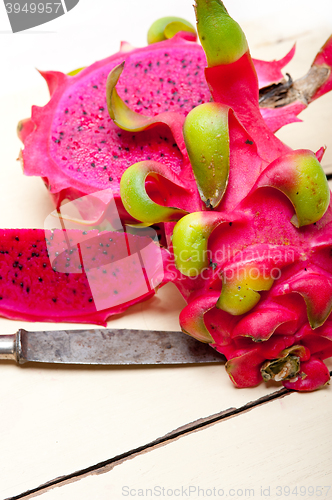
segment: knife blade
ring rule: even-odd
[[[152,365],[175,364],[217,363],[224,363],[225,357],[207,345],[181,332],[136,330],[130,329],[97,329],[75,330],[63,330],[32,332],[21,329],[16,334],[8,335],[0,335],[0,359],[14,360],[20,364],[30,362],[99,365]]]

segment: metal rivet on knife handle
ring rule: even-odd
[[[17,334],[7,335],[0,335],[0,360],[14,360],[19,362],[19,355],[18,357],[20,338],[20,330]]]

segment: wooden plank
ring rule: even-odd
[[[37,497],[43,500],[78,499],[82,500],[131,497],[186,496],[197,500],[204,496],[246,498],[317,498],[330,499],[332,490],[331,445],[332,434],[330,417],[332,409],[331,387],[309,394],[294,393],[284,398],[266,404],[179,439],[116,465],[109,471],[93,475],[69,484],[52,489]]]

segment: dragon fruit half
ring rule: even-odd
[[[160,161],[178,175],[183,169],[185,147],[181,142],[183,119],[192,108],[211,99],[211,94],[204,76],[206,57],[202,48],[196,41],[196,34],[191,31],[171,32],[172,38],[159,42],[155,41],[166,38],[159,33],[175,25],[173,18],[166,18],[167,23],[161,27],[159,19],[150,29],[148,39],[152,44],[137,50],[123,42],[119,52],[80,71],[68,75],[53,71],[41,72],[48,85],[51,96],[49,103],[43,107],[32,106],[32,117],[19,122],[18,133],[24,145],[21,156],[24,174],[42,177],[57,206],[65,199],[71,200],[103,189],[112,188],[121,218],[131,219],[124,210],[119,193],[119,183],[123,172],[132,164],[141,160]],[[166,124],[134,134],[130,131],[121,131],[108,115],[105,89],[107,77],[111,70],[125,61],[125,69],[117,87],[119,94],[127,105],[136,112],[152,116],[167,112]],[[254,60],[261,88],[278,83],[284,78],[280,70],[292,59],[295,47],[282,60],[269,62]],[[182,24],[176,25],[177,30],[186,28]]]
[[[226,368],[236,386],[247,387],[272,379],[296,390],[312,390],[327,383],[330,374],[322,360],[332,355],[332,323],[329,317],[332,307],[332,252],[330,191],[319,163],[324,152],[323,147],[315,154],[307,150],[293,151],[275,137],[274,132],[284,125],[297,120],[297,116],[310,102],[331,89],[332,43],[330,38],[316,58],[307,76],[298,82],[285,82],[280,71],[293,55],[294,49],[282,60],[268,63],[251,59],[244,34],[236,22],[231,19],[220,0],[196,0],[198,30],[203,49],[194,41],[194,34],[178,21],[156,24],[151,41],[163,39],[170,32],[174,37],[142,49],[132,49],[125,43],[119,53],[71,76],[53,72],[43,73],[53,97],[44,108],[33,107],[32,118],[19,123],[19,134],[25,145],[22,156],[25,174],[42,176],[59,208],[63,199],[73,199],[111,187],[122,221],[144,225],[162,225],[168,250],[162,249],[165,276],[158,282],[174,281],[188,303],[179,318],[183,331],[211,345],[227,357]],[[13,261],[1,263],[4,277],[17,286],[9,302],[20,297],[21,312],[8,314],[3,296],[0,305],[1,313],[10,317],[27,317],[30,284],[17,275],[26,265],[12,256],[16,253],[31,263],[33,239],[42,235],[17,231],[10,233],[1,254]],[[45,315],[46,319],[59,320],[92,318],[103,322],[116,308],[106,309],[97,317],[89,307],[90,294],[84,281],[80,289],[82,312],[72,314],[70,296],[65,296],[60,310],[57,293],[64,285],[73,290],[74,268],[60,285],[50,291],[58,312]],[[61,237],[54,232],[63,264],[70,263]],[[40,264],[32,280],[34,288],[45,278]],[[97,259],[97,270],[102,269],[101,254],[96,250],[89,260]],[[19,252],[17,238],[29,242]],[[47,280],[60,270],[48,268]],[[42,243],[39,254],[51,251]],[[78,265],[80,239],[74,262]],[[75,244],[78,232],[71,236]]]

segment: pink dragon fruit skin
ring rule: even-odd
[[[316,155],[308,150],[293,151],[275,137],[266,123],[286,123],[293,118],[294,107],[287,107],[281,120],[280,109],[269,111],[269,120],[265,121],[259,110],[257,78],[246,43],[236,24],[234,38],[239,44],[226,41],[231,51],[225,55],[217,48],[218,40],[208,38],[216,26],[235,26],[220,0],[196,0],[199,33],[209,64],[205,73],[215,103],[202,104],[189,113],[184,124],[184,137],[201,198],[178,223],[165,222],[165,230],[174,259],[166,263],[175,283],[188,303],[179,316],[182,330],[200,340],[209,343],[228,358],[226,369],[236,387],[250,387],[264,380],[282,381],[287,388],[304,391],[317,389],[328,382],[330,375],[323,361],[332,354],[332,330],[329,318],[332,308],[332,266],[331,262],[332,240],[332,206],[326,178],[319,164],[323,150]],[[146,210],[148,216],[139,218],[142,222],[161,221],[156,204],[147,204],[142,189],[141,171],[159,172],[161,184],[169,174],[146,162],[138,162],[126,171],[121,182],[121,196],[130,215]],[[332,42],[330,38],[315,60],[311,72],[332,66],[331,50]],[[330,72],[326,71],[325,80],[319,82],[310,99],[315,99],[321,92],[330,90]],[[185,208],[178,198],[170,196],[165,206]],[[216,190],[222,178],[225,186],[215,198],[209,198],[214,182]],[[130,207],[126,202],[128,178],[135,198]],[[119,113],[113,108],[111,114],[127,118],[131,115],[123,108]],[[220,144],[212,142],[215,137],[220,137]],[[219,173],[224,168],[225,176]]]
[[[31,119],[22,120],[18,127],[18,133],[24,145],[21,157],[25,174],[42,177],[58,207],[64,199],[74,199],[101,189],[112,187],[121,216],[130,218],[123,208],[119,194],[119,183],[124,170],[135,162],[145,160],[158,161],[177,174],[182,172],[185,160],[168,128],[161,125],[137,134],[118,130],[107,113],[105,89],[106,79],[110,71],[121,62],[126,61],[125,69],[117,88],[121,97],[134,111],[150,116],[170,111],[186,116],[193,107],[210,100],[211,96],[204,77],[206,58],[201,46],[185,33],[179,33],[171,39],[139,49],[131,49],[124,43],[120,52],[89,67],[72,76],[53,71],[41,72],[48,85],[51,96],[49,103],[43,107],[33,106]],[[282,60],[269,62],[254,60],[262,87],[279,81],[283,78],[281,70],[294,56],[294,47]]]

